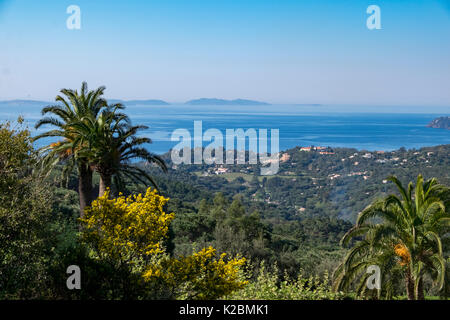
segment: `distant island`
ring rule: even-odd
[[[10,106],[11,106],[20,105],[18,106],[27,105],[36,105],[43,106],[47,105],[52,104],[52,102],[44,101],[32,100],[28,100],[17,99],[13,100],[4,100],[0,101],[0,104],[6,104]]]
[[[269,103],[257,101],[241,99],[230,100],[211,98],[202,98],[198,99],[191,100],[185,103],[185,104],[192,105],[256,105],[270,105]]]
[[[258,101],[242,99],[228,100],[223,99],[207,98],[199,98],[201,99],[196,99],[185,102],[186,105],[240,105],[251,106],[266,105],[270,105],[269,103]],[[107,99],[108,103],[111,104],[120,103],[126,106],[137,105],[149,106],[154,105],[169,105],[171,104],[163,100],[154,99],[138,100],[129,100],[111,99]],[[44,106],[48,105],[55,104],[55,102],[28,100],[16,99],[18,100],[6,100],[0,101],[0,104],[6,104],[11,106],[22,105],[33,105]]]
[[[450,117],[448,116],[440,117],[435,119],[428,124],[427,127],[436,128],[446,129],[450,130]]]

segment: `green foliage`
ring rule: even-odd
[[[448,188],[438,184],[436,178],[425,181],[420,174],[414,187],[412,181],[406,189],[396,177],[389,178],[398,188],[400,196],[390,195],[371,204],[359,214],[355,226],[346,233],[342,240],[342,244],[348,244],[351,239],[363,237],[361,241],[357,241],[347,254],[344,260],[336,271],[336,277],[335,288],[339,290],[349,289],[353,280],[357,279],[360,283],[357,289],[358,293],[364,294],[366,289],[365,282],[367,277],[366,270],[369,265],[377,265],[381,268],[383,283],[382,288],[378,294],[391,298],[398,287],[398,278],[406,279],[405,288],[409,299],[424,299],[424,277],[428,276],[434,280],[439,290],[443,290],[446,279],[446,258],[444,254],[441,237],[449,233],[450,212],[445,208],[444,199],[438,197],[448,193]]]
[[[222,192],[227,198],[239,193],[245,199],[246,205],[251,206],[250,212],[257,208],[263,219],[278,220],[300,220],[306,217],[330,217],[354,222],[358,213],[373,201],[395,191],[394,185],[383,182],[387,176],[395,174],[399,179],[409,181],[421,174],[425,177],[438,177],[441,184],[450,185],[450,176],[447,172],[450,165],[450,145],[444,145],[417,149],[388,151],[384,152],[368,151],[345,148],[328,149],[335,154],[321,154],[317,151],[301,152],[299,147],[283,151],[283,155],[290,155],[290,160],[280,162],[278,175],[265,177],[259,176],[259,165],[238,165],[226,166],[229,172],[219,175],[212,174],[218,167],[214,165],[180,165],[169,171],[167,178],[178,184],[182,182],[201,192]],[[171,198],[187,199],[181,193],[176,196],[172,191]],[[237,175],[241,176],[246,180],[245,184],[235,179]],[[170,153],[163,157],[170,167]]]
[[[13,128],[11,123],[0,124],[0,298],[30,298],[39,297],[44,284],[48,276],[45,266],[49,257],[49,241],[47,225],[50,220],[51,195],[40,177],[33,174],[32,170],[35,163],[35,155],[31,143],[30,133],[19,124]]]
[[[199,202],[198,209],[184,204],[179,204],[174,210],[181,213],[176,215],[173,224],[173,242],[175,246],[175,254],[187,254],[198,247],[212,245],[220,251],[232,254],[241,254],[256,263],[265,260],[271,264],[276,262],[281,269],[286,272],[295,277],[301,267],[308,276],[320,272],[332,272],[343,255],[343,250],[338,248],[337,244],[339,240],[352,225],[348,222],[327,218],[310,218],[299,221],[277,221],[277,223],[271,223],[262,219],[258,211],[248,212],[249,208],[240,196],[231,201],[221,193],[217,193],[211,201],[204,199]]]
[[[300,271],[296,279],[291,278],[285,274],[284,277],[280,277],[276,266],[272,266],[272,271],[267,271],[263,262],[254,274],[246,275],[247,278],[255,277],[256,278],[242,289],[227,297],[227,299],[248,300],[339,300],[349,297],[340,292],[336,293],[332,291],[328,275],[326,272],[323,277],[315,276],[303,277]]]
[[[302,152],[296,149],[288,150],[290,161],[280,162],[280,173],[274,177],[260,177],[258,166],[232,166],[228,175],[210,175],[215,166],[205,165],[180,166],[163,176],[158,169],[143,163],[132,164],[134,172],[148,174],[160,188],[160,194],[172,201],[146,208],[144,197],[131,209],[125,200],[120,203],[105,196],[92,206],[83,223],[86,228],[81,235],[77,219],[79,212],[79,195],[90,188],[79,190],[81,173],[91,187],[106,177],[91,173],[116,166],[113,152],[135,149],[147,141],[133,137],[138,127],[122,127],[123,136],[114,144],[106,130],[119,122],[120,112],[108,108],[99,91],[89,93],[84,85],[81,92],[63,90],[68,100],[57,98],[63,105],[44,108],[44,113],[53,113],[65,121],[45,117],[39,124],[52,124],[58,128],[43,135],[64,137],[60,142],[49,146],[48,155],[55,169],[46,180],[35,169],[38,159],[27,129],[7,123],[0,125],[0,298],[89,299],[212,299],[227,297],[237,299],[339,299],[349,297],[331,290],[328,275],[343,260],[336,274],[338,291],[356,292],[367,298],[378,298],[378,293],[365,292],[365,266],[376,264],[383,268],[382,297],[392,298],[405,295],[405,279],[409,279],[409,295],[448,296],[449,257],[448,216],[450,212],[450,188],[436,185],[435,180],[419,181],[411,191],[397,183],[401,196],[386,196],[394,186],[382,182],[387,173],[396,173],[402,180],[420,172],[439,177],[441,183],[448,185],[449,145],[417,150],[400,150],[383,154],[371,152],[371,159],[353,149],[336,149],[334,155],[323,156],[316,152]],[[80,266],[82,273],[82,290],[68,290],[66,268],[73,264]],[[122,176],[120,190],[126,195],[146,192],[146,186],[134,183],[132,176]],[[150,223],[148,212],[176,212],[175,218],[158,231],[156,220]],[[349,250],[338,247],[338,242],[350,228],[346,238],[353,247]],[[243,275],[238,255],[248,257],[254,264],[246,264]],[[355,228],[342,218],[351,219],[358,211],[362,211]],[[56,176],[62,170],[69,179],[65,188]],[[141,151],[120,158],[129,166],[127,157],[144,155]],[[84,162],[83,171],[74,172],[72,166]],[[108,136],[102,145],[95,134]],[[90,120],[93,131],[83,131]],[[90,119],[84,116],[91,111],[98,112]],[[351,174],[364,171],[368,178]],[[212,247],[229,255],[220,256]],[[340,173],[340,178],[331,179],[330,175]],[[383,198],[364,210],[376,198]]]

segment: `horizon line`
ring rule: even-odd
[[[393,103],[381,103],[375,104],[366,102],[362,103],[353,102],[349,103],[342,102],[330,103],[313,102],[309,103],[299,102],[270,102],[262,100],[247,99],[241,98],[230,99],[218,98],[196,98],[183,101],[173,101],[156,98],[128,99],[106,98],[107,101],[111,100],[124,102],[124,103],[132,101],[134,102],[139,101],[161,101],[170,105],[189,105],[188,102],[204,99],[214,99],[232,102],[238,100],[243,100],[262,103],[268,106],[272,105],[295,106],[316,106],[320,107],[325,106],[338,106],[383,107],[425,107],[423,106],[432,107],[450,107],[450,104],[415,104]],[[21,98],[11,98],[9,99],[0,99],[0,103],[23,102],[34,102],[53,103],[57,101],[43,99]],[[207,107],[207,104],[203,105]],[[250,107],[253,105],[247,105]]]

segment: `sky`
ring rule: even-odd
[[[202,97],[230,99],[242,98],[269,102],[274,104],[309,103],[367,105],[450,106],[450,0],[428,0],[420,1],[392,0],[386,1],[338,0],[257,0],[166,0],[154,1],[58,0],[52,1],[0,0],[0,100],[16,99],[53,100],[61,88],[79,88],[82,81],[87,81],[91,89],[105,84],[107,97],[123,99],[162,99],[174,103]],[[81,29],[69,30],[65,21],[71,16],[66,11],[70,5],[77,5],[81,11]],[[380,9],[381,29],[368,30],[366,21],[370,15],[366,11],[369,5],[377,5]]]

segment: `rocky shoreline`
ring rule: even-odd
[[[440,117],[435,119],[428,124],[427,127],[436,128],[446,129],[450,130],[450,117],[446,116],[448,117]]]

